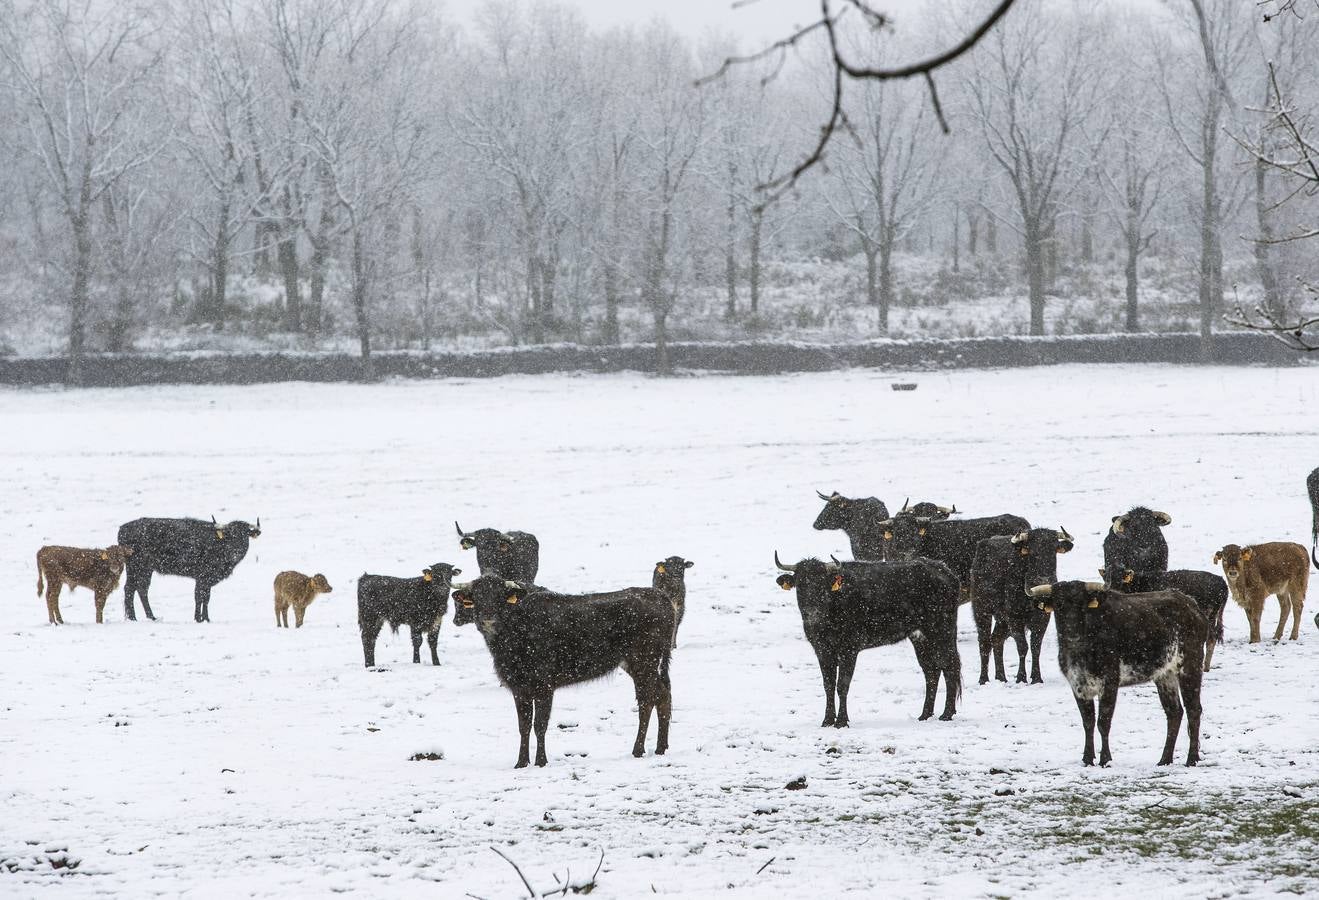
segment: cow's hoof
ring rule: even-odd
[[[1041,676],[1032,676],[1030,683],[1035,684],[1040,684],[1045,683]]]
[[[918,717],[918,721],[924,721],[929,719],[933,716],[932,712],[927,712],[922,714]]]
[[[1199,760],[1199,756],[1192,756],[1187,759],[1185,765],[1188,767],[1193,767],[1197,766]]]
[[[837,719],[834,724],[833,727],[837,729],[848,728],[850,727],[848,719]]]
[[[529,761],[524,759],[518,761],[515,765],[515,769],[518,769],[528,767]]]
[[[636,758],[642,758],[644,755],[644,749],[634,748],[632,755]],[[538,763],[538,765],[542,763]]]
[[[1007,677],[1003,674],[999,674],[995,676],[995,680],[1005,683],[1007,683]]]
[[[538,756],[534,764],[538,767],[543,767],[547,766],[548,759],[542,756]]]
[[[982,675],[980,678],[978,683],[981,685],[985,685],[989,683],[990,679],[986,675]]]
[[[822,722],[820,727],[830,727],[834,726],[835,722],[835,718],[831,716],[826,716]]]
[[[938,717],[940,721],[951,721],[954,717],[954,713],[949,712],[943,714]]]
[[[1023,674],[1018,674],[1015,679],[1015,683],[1027,683],[1027,677]]]
[[[663,747],[656,746],[655,755],[660,756],[664,755],[667,751],[667,746]]]
[[[1082,761],[1084,767],[1093,767],[1094,763],[1093,757],[1083,757]]]

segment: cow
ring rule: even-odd
[[[433,665],[439,665],[437,645],[442,619],[446,612],[453,578],[462,570],[446,563],[436,563],[424,569],[419,577],[399,577],[365,574],[359,577],[357,590],[358,620],[366,669],[375,667],[375,645],[382,626],[387,622],[395,635],[402,624],[409,627],[414,665],[420,663],[420,648],[423,634],[427,640]]]
[[[464,532],[455,520],[455,525],[463,551],[476,548],[478,567],[482,575],[494,575],[505,579],[529,583],[534,582],[538,570],[539,558],[539,544],[535,535],[520,531],[502,532],[496,529],[486,528],[471,532]]]
[[[302,627],[305,611],[318,594],[332,592],[332,588],[323,574],[317,573],[313,577],[292,570],[280,572],[274,579],[274,600],[276,623],[277,627],[289,628],[288,611],[291,605],[294,611],[296,628]]]
[[[1298,640],[1301,616],[1308,586],[1310,558],[1303,546],[1289,542],[1271,542],[1242,547],[1235,544],[1228,544],[1215,553],[1213,560],[1222,566],[1233,600],[1246,611],[1250,628],[1250,644],[1261,641],[1260,624],[1265,600],[1271,593],[1279,597],[1280,617],[1274,637],[1275,642],[1282,639],[1289,611],[1293,614],[1292,640]]]
[[[1165,512],[1151,510],[1144,507],[1135,507],[1125,514],[1112,517],[1110,529],[1103,542],[1104,572],[1120,572],[1128,569],[1138,572],[1160,572],[1168,570],[1168,546],[1160,528],[1171,524],[1171,517]]]
[[[135,621],[134,596],[139,596],[147,619],[155,619],[149,604],[148,594],[153,574],[157,573],[194,579],[195,622],[209,622],[209,601],[212,588],[229,577],[248,552],[250,540],[261,535],[259,516],[254,526],[242,520],[220,525],[213,517],[209,523],[198,519],[174,518],[139,518],[123,524],[118,531],[118,544],[132,550],[127,560],[124,590],[125,618]]]
[[[692,567],[694,563],[679,556],[671,556],[655,564],[652,577],[652,587],[662,592],[672,603],[675,617],[671,649],[677,649],[676,637],[679,626],[685,614],[685,570]]]
[[[101,549],[87,549],[49,545],[41,547],[36,556],[38,572],[37,595],[45,593],[50,624],[64,624],[59,605],[60,591],[66,584],[70,590],[83,587],[93,591],[96,623],[102,624],[104,608],[108,597],[118,586],[126,564],[126,558],[132,555],[132,548],[116,545]]]
[[[988,664],[991,648],[993,652],[996,680],[1006,681],[1003,657],[1005,640],[1010,634],[1014,639],[1020,657],[1015,682],[1026,683],[1027,631],[1032,660],[1030,683],[1042,683],[1040,656],[1042,641],[1049,623],[1050,616],[1038,609],[1027,593],[1031,587],[1057,581],[1057,556],[1073,549],[1075,541],[1063,526],[1058,529],[1034,528],[1009,537],[998,535],[979,541],[973,561],[969,583],[973,617],[977,631],[981,664],[979,684],[989,683]]]
[[[775,564],[782,573],[775,579],[783,590],[795,590],[804,633],[819,662],[825,693],[825,712],[821,727],[849,727],[847,700],[857,658],[862,650],[910,639],[925,680],[925,698],[919,720],[929,719],[933,714],[939,678],[943,676],[946,690],[945,707],[939,719],[952,720],[961,691],[961,673],[956,630],[959,582],[946,564],[926,559],[904,562],[875,562],[827,563],[811,558],[789,566],[781,562],[775,552]]]
[[[1059,667],[1072,689],[1086,734],[1082,762],[1086,767],[1094,764],[1095,698],[1099,700],[1098,722],[1101,738],[1100,767],[1111,762],[1109,735],[1119,687],[1154,681],[1165,713],[1168,733],[1159,765],[1171,765],[1185,706],[1189,744],[1186,766],[1197,765],[1200,755],[1202,661],[1208,625],[1191,597],[1174,590],[1125,595],[1108,589],[1102,582],[1068,581],[1030,589],[1041,610],[1054,613],[1059,649]]]
[[[672,702],[669,668],[674,622],[674,609],[667,595],[652,588],[636,587],[605,593],[570,595],[531,590],[527,585],[486,574],[469,583],[455,586],[455,626],[475,622],[489,652],[499,681],[513,696],[518,718],[520,743],[516,769],[529,765],[529,737],[533,722],[537,740],[536,767],[547,765],[546,736],[556,688],[600,678],[620,668],[633,679],[638,712],[638,728],[632,756],[642,757],[652,709],[656,711],[659,729],[654,754],[663,755],[668,749]]]
[[[1307,478],[1307,488],[1310,504],[1312,508],[1312,541],[1311,560],[1315,567],[1319,569],[1319,468],[1315,468]],[[1319,626],[1319,614],[1316,614],[1316,625]]]
[[[891,560],[910,560],[921,556],[946,563],[960,580],[963,591],[963,600],[969,600],[969,581],[977,545],[986,538],[997,536],[1013,536],[1030,530],[1031,526],[1025,518],[1011,514],[958,520],[938,520],[930,517],[899,513],[884,523],[883,539],[887,548],[885,558]]]
[[[890,517],[886,505],[876,498],[847,498],[835,491],[828,495],[818,491],[816,495],[826,503],[813,524],[814,530],[842,530],[849,538],[853,557],[857,560],[874,561],[885,559],[884,522]],[[957,511],[954,507],[941,507],[929,502],[921,502],[910,508],[904,500],[903,511],[920,511],[914,513],[935,518],[946,518]]]
[[[1217,643],[1223,640],[1223,616],[1229,593],[1227,582],[1216,573],[1193,570],[1172,570],[1165,572],[1135,572],[1128,569],[1122,572],[1099,572],[1111,589],[1126,593],[1143,593],[1167,590],[1177,590],[1191,597],[1196,603],[1208,625],[1208,630],[1204,656],[1203,671],[1210,671],[1213,653]]]

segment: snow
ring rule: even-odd
[[[938,895],[1221,896],[1319,890],[1314,822],[1319,791],[1319,642],[1310,605],[1298,643],[1247,645],[1245,614],[1233,604],[1204,689],[1204,764],[1157,768],[1165,723],[1152,685],[1123,689],[1117,706],[1110,769],[1082,768],[1079,715],[1057,665],[1053,630],[1045,640],[1044,685],[976,684],[978,657],[968,608],[960,616],[964,697],[954,722],[917,722],[923,685],[909,645],[866,651],[853,681],[850,730],[821,729],[821,680],[792,598],[774,584],[773,550],[788,558],[847,552],[841,532],[813,532],[817,490],[954,503],[968,514],[1014,512],[1073,532],[1077,550],[1059,559],[1062,578],[1094,578],[1109,517],[1139,503],[1168,511],[1171,566],[1205,569],[1222,543],[1309,538],[1304,476],[1316,464],[1318,387],[1306,369],[1070,366],[998,371],[900,374],[855,371],[773,377],[545,376],[378,384],[0,391],[3,520],[0,757],[0,893],[8,895],[462,897],[526,896],[516,872],[488,848],[508,854],[539,892],[598,876],[597,896]],[[632,684],[620,675],[556,695],[547,769],[515,770],[516,715],[475,629],[443,626],[439,667],[411,664],[407,631],[380,636],[378,672],[364,670],[355,623],[355,578],[364,571],[407,576],[438,560],[477,570],[451,529],[455,517],[468,529],[490,525],[536,532],[542,547],[541,583],[574,591],[647,583],[654,562],[675,553],[695,561],[673,670],[675,713],[670,754],[633,760]],[[42,544],[107,545],[121,522],[143,514],[262,518],[250,555],[213,594],[210,626],[192,623],[191,582],[157,575],[151,597],[160,622],[124,622],[118,594],[98,627],[85,590],[62,598],[66,627],[51,627],[35,590],[34,554]],[[275,629],[270,581],[283,568],[325,573],[336,590],[310,605],[303,629]],[[913,393],[890,392],[890,380],[919,382]]]

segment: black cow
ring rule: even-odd
[[[433,665],[439,665],[437,645],[441,623],[448,607],[449,593],[453,578],[462,570],[446,563],[436,563],[423,570],[422,576],[410,578],[364,574],[358,580],[357,592],[359,629],[363,646],[365,667],[375,667],[375,645],[383,623],[389,622],[393,634],[405,623],[409,627],[413,653],[413,663],[420,663],[420,648],[423,634],[427,640]]]
[[[1173,570],[1165,572],[1135,572],[1129,569],[1120,573],[1114,572],[1101,573],[1110,589],[1126,594],[1174,590],[1179,591],[1191,597],[1206,620],[1208,627],[1204,656],[1203,671],[1209,671],[1215,646],[1223,637],[1223,615],[1230,592],[1226,580],[1216,573],[1196,570]]]
[[[988,661],[992,647],[996,680],[1006,681],[1003,657],[1005,640],[1010,635],[1014,638],[1020,658],[1016,682],[1026,683],[1027,631],[1032,659],[1030,683],[1041,683],[1040,650],[1050,617],[1026,594],[1031,587],[1056,581],[1058,555],[1070,551],[1075,546],[1072,538],[1061,525],[1059,530],[1036,528],[1010,537],[996,536],[980,541],[975,554],[969,582],[973,616],[977,630],[981,665],[979,683],[988,684]]]
[[[653,588],[634,587],[607,593],[572,595],[530,590],[524,585],[494,576],[484,576],[455,588],[455,626],[476,622],[492,659],[498,679],[513,695],[519,723],[520,747],[516,768],[527,767],[529,760],[529,735],[534,721],[537,740],[536,766],[547,765],[546,735],[556,688],[602,677],[621,667],[634,681],[638,713],[638,728],[632,755],[644,756],[644,745],[652,709],[658,714],[657,756],[667,751],[672,703],[669,670],[675,613],[668,597]]]
[[[1315,468],[1307,478],[1307,488],[1309,499],[1312,509],[1312,546],[1311,559],[1315,567],[1319,570],[1319,528],[1319,468]],[[1319,626],[1319,614],[1316,614],[1316,625]]]
[[[1022,517],[1008,514],[959,520],[937,520],[930,517],[899,513],[885,523],[886,529],[883,536],[887,549],[885,559],[908,560],[918,557],[933,559],[946,563],[960,580],[963,587],[964,599],[969,599],[968,587],[976,549],[980,541],[995,536],[1010,536],[1031,530],[1029,522]]]
[[[1082,761],[1087,767],[1094,764],[1095,699],[1099,698],[1100,766],[1110,763],[1109,733],[1119,687],[1154,681],[1167,719],[1167,737],[1159,765],[1171,764],[1185,705],[1188,716],[1189,749],[1186,766],[1198,764],[1203,651],[1209,627],[1192,598],[1176,590],[1127,595],[1108,590],[1103,583],[1072,581],[1031,588],[1041,608],[1055,613],[1060,667],[1074,694],[1086,735]]]
[[[209,622],[209,603],[211,588],[229,577],[248,552],[250,539],[261,535],[259,516],[255,526],[243,521],[235,521],[222,525],[212,521],[181,518],[139,518],[120,525],[117,543],[132,550],[126,561],[124,601],[126,619],[135,621],[134,595],[139,595],[146,618],[154,620],[148,597],[153,572],[195,579],[195,622]]]
[[[813,524],[814,530],[842,530],[849,538],[853,556],[855,560],[872,561],[885,560],[884,523],[890,517],[885,504],[876,498],[847,498],[834,491],[830,496],[817,491],[817,495],[827,503]],[[904,500],[903,511],[938,519],[945,519],[956,511],[955,507],[941,507],[929,502],[921,502],[910,508]]]
[[[1111,527],[1103,542],[1104,572],[1130,570],[1138,572],[1157,572],[1166,571],[1168,567],[1168,546],[1160,528],[1171,523],[1171,517],[1166,513],[1136,506],[1126,514],[1113,517]]]
[[[652,587],[663,592],[673,605],[675,616],[673,637],[671,649],[677,649],[676,637],[678,629],[685,614],[685,571],[695,564],[679,556],[671,556],[655,564],[653,572]]]
[[[826,695],[825,715],[820,727],[848,727],[847,698],[857,658],[862,650],[910,639],[925,678],[925,696],[920,721],[932,717],[939,677],[945,677],[946,701],[940,720],[952,719],[961,690],[961,674],[956,631],[959,585],[953,571],[938,561],[826,563],[810,558],[791,566],[782,564],[775,553],[775,563],[783,572],[776,581],[783,590],[795,589],[805,635],[817,656]]]
[[[496,529],[486,528],[471,532],[464,532],[455,520],[455,527],[460,538],[460,547],[465,550],[476,548],[478,567],[482,575],[494,575],[505,579],[529,583],[534,582],[538,570],[539,558],[539,543],[535,535],[520,531],[502,532]]]

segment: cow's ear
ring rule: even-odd
[[[661,575],[666,574],[666,567],[663,562],[660,562],[655,565],[655,573]]]
[[[424,581],[428,583],[433,581],[433,572],[429,569],[423,569],[422,573],[422,577]]]
[[[886,530],[883,534],[883,539],[888,541],[893,539],[893,535],[891,531]]]
[[[1214,553],[1213,562],[1215,564],[1219,564],[1222,559],[1222,554],[1220,550]]]
[[[460,590],[453,593],[453,597],[456,603],[461,603],[464,608],[472,608],[474,605],[471,595],[465,590]]]
[[[1064,554],[1070,552],[1074,547],[1074,543],[1071,541],[1064,541],[1059,542],[1056,549],[1056,554]]]
[[[1248,561],[1253,557],[1253,552],[1251,548],[1245,548],[1241,553],[1241,557],[1242,561]]]
[[[105,561],[109,559],[109,554],[106,550],[102,550],[99,555],[101,560]]]
[[[779,575],[775,580],[784,591],[791,590],[795,587],[795,577],[790,573],[786,573]]]
[[[1130,584],[1134,582],[1134,572],[1131,569],[1125,570],[1121,580],[1123,584]]]
[[[684,569],[690,568],[695,564],[691,561],[685,561],[684,564]]]
[[[830,590],[834,592],[841,590],[845,583],[845,579],[843,573],[837,573],[832,576]]]
[[[527,590],[520,586],[507,587],[506,603],[510,605],[515,605],[527,594]]]

